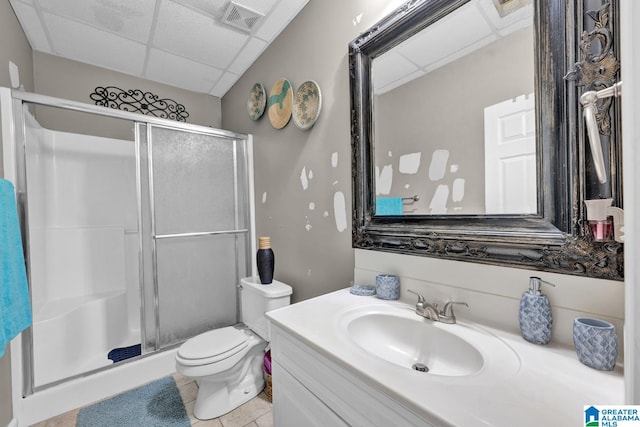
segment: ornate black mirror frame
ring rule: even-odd
[[[590,195],[596,199],[602,192],[590,188],[589,177],[594,175],[584,152],[584,126],[578,101],[581,90],[589,90],[563,78],[579,55],[579,42],[589,14],[582,10],[582,1],[577,5],[554,1],[534,1],[535,52],[535,85],[539,188],[538,193],[538,215],[473,215],[385,216],[375,215],[375,167],[373,124],[373,96],[371,76],[372,60],[464,4],[469,0],[411,0],[363,33],[349,45],[352,157],[353,228],[352,245],[356,248],[444,258],[448,259],[509,266],[583,276],[619,280],[623,279],[623,252],[621,244],[614,242],[594,242],[585,235],[583,199]],[[609,144],[611,181],[616,205],[621,207],[620,143],[612,140]]]

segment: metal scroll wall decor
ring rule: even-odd
[[[184,105],[168,98],[160,99],[158,95],[137,89],[124,90],[114,86],[99,87],[98,86],[90,96],[96,105],[163,118],[181,122],[185,122],[189,115]]]

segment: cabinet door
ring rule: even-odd
[[[274,425],[280,427],[297,427],[301,426],[322,427],[347,427],[348,425],[321,401],[276,362],[273,362],[273,409]]]

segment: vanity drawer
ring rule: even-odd
[[[350,424],[346,423],[329,408],[283,368],[278,363],[274,361],[273,366],[273,400],[274,404],[273,409],[274,425],[280,427],[293,427],[302,426],[325,427],[346,427]]]

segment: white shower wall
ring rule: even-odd
[[[27,159],[28,215],[30,240],[32,299],[34,318],[34,361],[35,387],[110,364],[106,354],[111,348],[139,343],[140,305],[138,269],[138,242],[135,149],[134,142],[130,141],[53,131],[41,127],[29,116],[26,128],[28,138]]]
[[[223,130],[182,123],[45,96],[0,88],[4,177],[15,184],[19,214],[26,214],[26,248],[34,308],[34,326],[10,342],[13,414],[19,425],[30,425],[175,372],[175,349],[172,342],[159,342],[157,346],[143,349],[143,357],[77,375],[60,371],[89,361],[94,357],[84,351],[96,350],[101,364],[124,330],[136,339],[126,345],[141,343],[140,329],[147,331],[146,338],[162,335],[162,322],[189,330],[178,338],[185,341],[201,325],[185,325],[185,313],[198,312],[211,329],[217,326],[216,315],[230,307],[228,322],[238,322],[236,286],[240,277],[255,274],[255,239],[252,137]],[[48,128],[60,127],[60,131],[44,130],[26,111],[36,108],[36,114],[49,107],[72,111],[74,115],[63,122],[47,121]],[[36,370],[34,382],[31,355],[38,352],[39,344],[53,346],[40,360],[50,364],[56,358],[67,365]],[[202,213],[210,222],[183,230],[182,224],[194,225],[191,216],[181,221],[173,213],[203,211],[203,200],[210,202]],[[100,125],[89,126],[99,137],[65,133],[86,129],[85,117]],[[194,243],[181,251],[186,260],[172,257],[171,250],[187,241]],[[233,214],[232,225],[215,219],[223,209]],[[165,270],[167,257],[178,272],[156,269],[156,254]],[[210,306],[204,297],[215,287],[221,291],[209,297]],[[219,162],[224,158],[234,166],[225,165],[223,174]],[[213,260],[219,264],[214,274],[209,274]],[[156,204],[152,196],[163,196],[164,203]],[[236,191],[232,198],[228,193],[224,182]],[[234,252],[237,259],[229,261],[226,252]],[[140,327],[142,310],[148,323]],[[171,187],[179,178],[184,188]],[[194,261],[202,270],[192,274]],[[177,320],[163,317],[177,312]],[[182,199],[166,197],[168,191]],[[193,309],[202,302],[206,309]],[[153,217],[163,220],[154,226]],[[224,310],[212,308],[218,302]],[[185,158],[183,149],[193,154]],[[205,196],[193,191],[197,186]],[[145,299],[140,297],[144,283]],[[174,223],[166,223],[169,214]],[[236,293],[226,299],[229,290]],[[183,132],[193,136],[185,139]]]

